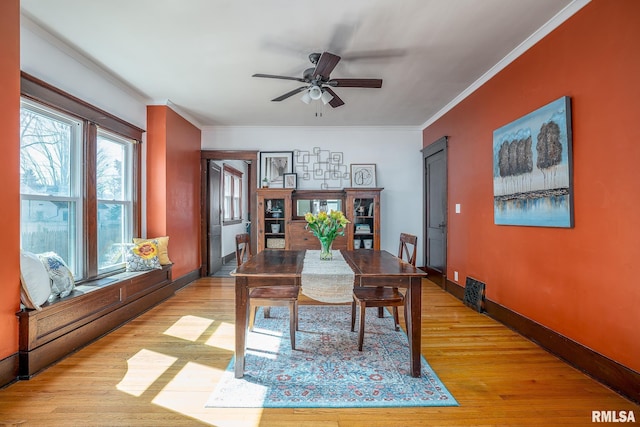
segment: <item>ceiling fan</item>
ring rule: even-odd
[[[316,66],[306,69],[303,73],[302,78],[267,74],[254,74],[253,77],[281,79],[298,81],[306,84],[271,100],[277,102],[281,101],[301,92],[305,92],[301,100],[307,104],[312,100],[320,100],[334,108],[344,105],[344,101],[336,94],[332,88],[354,87],[361,88],[380,88],[382,85],[382,79],[349,78],[345,79],[339,78],[331,79],[330,74],[339,62],[342,57],[325,51],[322,53],[310,53],[309,58],[310,62]]]

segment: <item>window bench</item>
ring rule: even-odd
[[[140,272],[125,272],[77,286],[70,296],[43,304],[41,311],[24,309],[17,313],[19,320],[19,378],[27,379],[47,367],[121,325],[174,294],[171,275],[171,265],[166,265],[160,270]]]

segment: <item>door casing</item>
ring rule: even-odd
[[[201,259],[200,274],[202,278],[210,274],[208,264],[209,255],[208,226],[208,160],[243,160],[248,163],[249,185],[247,196],[249,201],[249,207],[251,223],[250,228],[252,250],[255,254],[256,246],[256,232],[255,221],[257,209],[256,204],[255,190],[257,187],[257,179],[258,151],[209,150],[202,150],[201,155],[201,234]]]
[[[423,240],[425,259],[425,268],[431,276],[431,280],[438,284],[444,289],[446,288],[447,260],[448,193],[447,152],[448,136],[444,136],[423,149],[424,179],[424,235]],[[429,169],[429,164],[435,157],[442,162],[441,167],[435,172]],[[436,258],[441,260],[439,268],[433,266],[431,260]],[[441,200],[432,200],[436,193],[441,195]],[[436,191],[432,189],[431,185],[442,185]],[[440,248],[434,246],[434,242],[442,241]],[[431,224],[433,217],[437,217],[438,224]],[[438,173],[440,175],[433,177],[431,173]],[[438,215],[432,215],[433,208]],[[441,253],[432,253],[438,249]],[[438,206],[433,206],[434,202]]]

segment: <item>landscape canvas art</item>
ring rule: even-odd
[[[573,228],[572,152],[570,97],[562,97],[494,131],[493,140],[494,222],[499,225],[513,225]]]

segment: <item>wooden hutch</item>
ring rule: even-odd
[[[345,236],[339,236],[333,243],[333,249],[380,249],[380,194],[383,188],[347,188],[340,190],[305,190],[262,188],[257,190],[257,252],[267,249],[271,250],[288,249],[292,250],[311,249],[320,249],[319,240],[306,228],[305,213],[309,212],[316,213],[320,211],[342,210],[350,222],[345,229]]]

